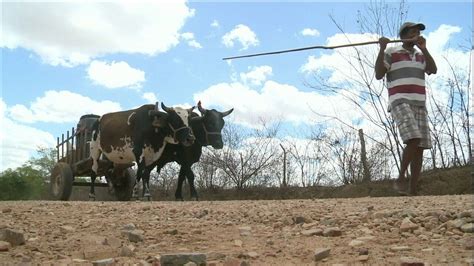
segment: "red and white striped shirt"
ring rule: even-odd
[[[417,106],[425,106],[426,97],[425,80],[425,74],[426,64],[424,55],[419,51],[415,49],[411,52],[400,46],[395,47],[390,47],[385,50],[384,63],[387,70],[386,77],[389,96],[389,106],[393,107],[401,103],[408,103]]]

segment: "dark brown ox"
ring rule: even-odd
[[[92,181],[90,197],[95,198],[94,183],[97,174],[98,164],[98,160],[101,154],[116,165],[133,163],[137,162],[137,180],[143,179],[143,196],[150,198],[149,185],[149,178],[150,172],[153,168],[153,163],[157,161],[161,156],[167,143],[178,144],[185,146],[189,146],[193,144],[195,138],[189,126],[189,115],[194,108],[186,109],[178,107],[170,108],[161,103],[162,109],[166,112],[158,111],[158,105],[144,105],[136,109],[105,114],[97,122],[94,126],[94,133],[90,148],[90,154],[93,160],[91,181]]]
[[[202,154],[202,146],[211,146],[216,149],[223,149],[223,142],[221,132],[225,123],[223,118],[232,113],[233,108],[224,112],[220,112],[214,109],[207,109],[203,108],[199,100],[198,106],[201,116],[193,113],[190,122],[190,124],[196,138],[194,144],[188,147],[184,147],[180,145],[171,144],[167,145],[164,152],[160,158],[156,163],[158,173],[168,162],[176,162],[181,165],[178,179],[178,183],[175,195],[176,200],[183,200],[182,193],[182,186],[186,177],[187,179],[190,190],[191,198],[198,201],[198,194],[195,188],[194,181],[194,174],[191,168],[193,164],[199,161]],[[138,194],[136,190],[133,191],[134,197]]]

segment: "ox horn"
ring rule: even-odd
[[[155,108],[153,110],[149,110],[148,112],[149,116],[155,116],[160,115],[160,116],[166,113],[163,113],[165,112],[159,111],[159,104],[157,101],[155,104]]]
[[[203,116],[207,111],[206,109],[202,107],[201,101],[199,101],[197,105],[198,107],[198,109]]]
[[[222,116],[224,117],[232,113],[234,109],[232,107],[231,109],[225,112],[221,112]]]
[[[173,109],[168,107],[162,102],[161,101],[161,106],[163,110],[167,112],[167,113],[173,111]]]

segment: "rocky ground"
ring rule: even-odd
[[[392,197],[368,198],[266,201],[139,202],[79,202],[26,201],[0,202],[0,264],[52,264],[103,265],[112,264],[165,265],[180,264],[193,265],[206,263],[210,265],[305,265],[324,264],[331,265],[364,264],[397,264],[412,265],[447,264],[472,265],[474,261],[474,195],[453,195],[448,196]]]

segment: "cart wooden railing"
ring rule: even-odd
[[[78,132],[76,132],[74,127],[72,127],[71,132],[69,131],[66,132],[66,137],[64,133],[62,134],[61,139],[58,136],[57,141],[57,161],[65,162],[69,164],[73,164],[88,158],[90,153],[88,145],[88,140],[92,137],[92,132],[85,130]]]
[[[69,164],[73,172],[73,176],[91,176],[92,160],[90,157],[90,140],[92,136],[92,132],[88,130],[76,131],[74,127],[72,127],[71,131],[67,131],[66,135],[62,133],[61,138],[57,137],[57,161]],[[110,168],[111,162],[104,160],[99,160],[98,176],[104,175],[106,170]],[[89,186],[91,183],[83,182],[74,182],[74,186]],[[102,186],[99,182],[97,185]]]

